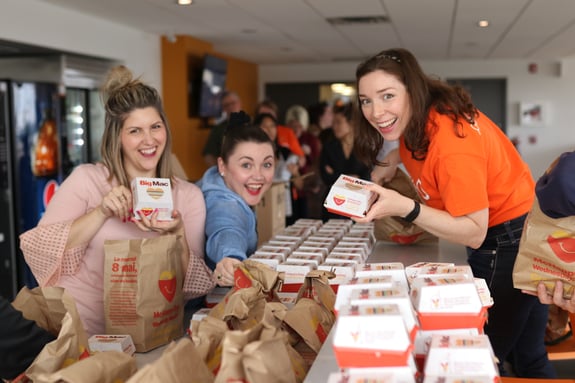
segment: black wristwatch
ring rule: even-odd
[[[419,216],[420,212],[420,204],[418,201],[414,200],[415,205],[412,211],[404,217],[402,218],[409,223],[411,223]]]

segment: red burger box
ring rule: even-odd
[[[481,332],[486,319],[488,306],[484,305],[477,288],[475,280],[469,280],[466,276],[454,274],[448,277],[435,277],[415,278],[411,284],[410,296],[418,317],[421,328],[425,330],[451,329],[458,328],[478,328]]]
[[[396,304],[386,304],[374,303],[370,305],[358,306],[346,306],[341,309],[335,324],[333,346],[335,357],[340,368],[350,368],[396,366],[409,366],[412,359],[412,344],[409,338],[404,319]]]
[[[425,364],[424,375],[424,383],[443,381],[483,381],[492,383],[500,380],[495,357],[489,340],[487,336],[483,334],[477,335],[441,335],[437,334],[432,336],[429,350]]]

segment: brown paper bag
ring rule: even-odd
[[[532,208],[527,217],[521,239],[518,252],[513,271],[514,288],[532,291],[536,291],[539,282],[544,282],[549,293],[552,294],[556,280],[564,281],[564,298],[570,299],[575,285],[575,216],[554,219],[549,217],[542,212],[536,199]]]
[[[276,333],[274,328],[270,331],[262,322],[257,325],[248,331],[231,331],[227,332],[223,342],[223,355],[221,368],[215,380],[216,383],[239,382],[262,383],[297,383],[291,364],[284,337]]]
[[[67,367],[51,374],[40,374],[32,380],[35,383],[75,383],[79,382],[86,383],[114,383],[123,382],[129,379],[137,370],[136,362],[135,358],[125,353],[118,351],[108,351],[104,352],[98,352]]]
[[[422,242],[428,242],[438,241],[437,237],[434,236],[413,223],[410,223],[399,217],[388,216],[374,221],[374,234],[377,240],[389,241],[404,245]],[[398,168],[394,177],[391,181],[382,184],[383,187],[394,190],[421,203],[421,200],[409,176],[399,168]]]
[[[280,290],[283,283],[283,279],[282,274],[259,262],[250,259],[246,259],[236,268],[234,273],[235,281],[235,288],[237,289],[255,286],[261,286],[262,291],[267,295],[267,301],[281,301],[276,293]]]
[[[226,332],[229,330],[227,324],[222,320],[209,316],[208,316],[199,321],[191,321],[192,325],[191,338],[201,359],[206,363],[207,367],[215,377],[220,367],[222,354],[222,342]]]
[[[128,383],[210,383],[214,381],[214,377],[205,364],[198,353],[191,339],[184,337],[177,341],[173,341],[162,353],[161,357],[154,362],[143,367],[126,382]]]
[[[89,356],[88,338],[78,313],[74,299],[61,287],[38,287],[31,290],[24,287],[18,294],[12,303],[14,307],[22,312],[27,319],[36,321],[38,325],[57,335],[57,339],[49,343],[45,346],[25,372],[26,377],[34,381],[40,381],[38,377],[53,373],[74,363],[81,359]]]
[[[177,235],[164,235],[157,238],[105,241],[104,303],[107,334],[130,334],[137,352],[145,352],[183,336],[183,296],[182,292],[183,278],[181,259],[182,248]]]

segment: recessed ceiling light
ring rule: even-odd
[[[193,0],[179,0],[177,1],[178,5],[191,5],[193,2]]]
[[[485,28],[489,26],[490,24],[491,23],[487,20],[479,20],[477,23],[477,25],[481,28]]]

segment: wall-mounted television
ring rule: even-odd
[[[226,89],[227,61],[221,58],[212,55],[206,54],[203,59],[203,63],[201,67],[201,80],[200,89],[198,93],[198,104],[197,113],[200,118],[216,118],[220,117],[222,113],[221,96]]]

